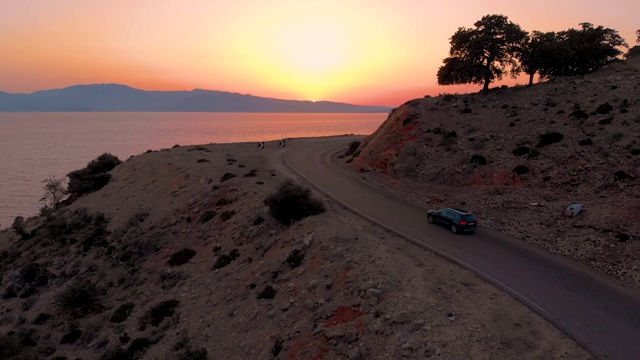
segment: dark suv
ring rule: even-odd
[[[427,216],[428,223],[444,225],[449,228],[452,233],[467,232],[474,232],[478,226],[478,221],[475,215],[469,212],[460,209],[445,208],[438,210],[429,210]]]

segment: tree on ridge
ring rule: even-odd
[[[625,54],[625,58],[627,59],[638,56],[640,55],[640,45],[636,45],[628,50],[629,51]],[[640,44],[640,30],[639,30],[636,31],[637,37],[636,43]]]
[[[534,75],[538,73],[540,79],[548,78],[561,61],[562,55],[568,51],[567,47],[560,39],[557,33],[553,32],[547,32],[533,31],[524,41],[517,55],[521,68],[529,77],[529,86],[533,85]]]
[[[557,67],[553,70],[551,75],[558,76],[568,76],[583,75],[594,71],[601,68],[615,60],[623,52],[618,49],[620,47],[629,47],[616,30],[600,26],[594,27],[592,23],[585,22],[580,24],[582,28],[579,30],[573,28],[560,32],[559,35],[562,43],[566,44],[568,51],[558,61]]]
[[[508,72],[506,68],[510,67],[510,73],[514,78],[520,71],[515,55],[528,34],[504,15],[487,15],[474,24],[475,28],[468,28],[460,27],[450,40],[450,56],[443,60],[444,65],[440,67],[437,74],[438,84],[443,85],[461,84],[468,83],[483,84],[483,90],[488,90],[490,82],[501,79]]]

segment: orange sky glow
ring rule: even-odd
[[[485,14],[503,14],[526,30],[559,31],[587,22],[616,29],[632,47],[635,43],[635,32],[639,27],[640,1],[612,0],[606,2],[590,0],[540,1],[466,0],[433,1],[415,0],[312,0],[236,1],[208,0],[107,0],[1,0],[0,7],[0,91],[24,93],[79,84],[118,83],[146,90],[190,90],[195,88],[235,92],[259,96],[303,100],[321,100],[394,106],[414,98],[446,92],[476,92],[479,88],[473,85],[442,87],[436,85],[436,71],[448,53],[450,36],[461,26],[470,27]],[[507,80],[506,84],[525,83],[525,79]]]

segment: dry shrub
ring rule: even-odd
[[[59,308],[68,315],[74,318],[82,318],[92,313],[100,313],[104,308],[101,298],[101,292],[98,288],[95,283],[87,280],[77,280],[79,281],[74,281],[63,290],[57,297],[56,302]]]
[[[290,180],[286,180],[279,188],[276,193],[272,194],[265,200],[265,204],[270,208],[270,214],[283,225],[289,225],[293,222],[309,216],[319,214],[325,211],[324,205],[318,200],[311,198],[310,190],[294,183]]]
[[[171,255],[170,259],[168,260],[167,264],[171,266],[179,266],[187,263],[190,259],[196,255],[196,251],[188,248],[185,248]]]

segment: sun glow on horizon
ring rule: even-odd
[[[380,56],[381,49],[392,47],[392,41],[385,26],[380,26],[380,21],[374,17],[358,14],[346,7],[337,13],[332,7],[318,5],[310,9],[303,4],[297,4],[292,7],[275,6],[264,9],[265,13],[261,13],[247,21],[252,25],[230,35],[229,41],[242,68],[255,80],[288,90],[302,99],[325,99],[342,88],[349,88],[383,68],[393,68],[393,60],[399,60],[394,56]],[[299,13],[309,13],[308,17],[300,17]],[[362,41],[368,37],[376,41]]]
[[[0,91],[24,93],[79,84],[104,83],[119,83],[146,90],[190,90],[196,88],[253,94],[259,96],[298,100],[313,99],[361,104],[396,106],[413,98],[457,91],[468,87],[436,87],[436,73],[449,51],[449,38],[460,27],[470,27],[485,14],[503,13],[526,30],[563,30],[585,21],[617,29],[631,46],[638,26],[633,15],[640,12],[640,3],[621,0],[610,0],[610,12],[599,11],[596,0],[569,0],[558,7],[555,0],[541,0],[536,4],[482,0],[451,0],[447,2],[425,2],[413,0],[399,0],[394,2],[357,0],[278,0],[266,2],[251,0],[224,1],[220,0],[165,0],[158,2],[148,0],[108,2],[65,0],[0,1]],[[551,14],[546,10],[551,7],[557,9]]]

